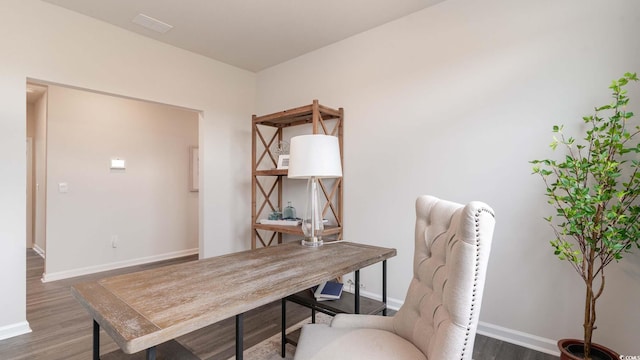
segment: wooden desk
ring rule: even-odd
[[[236,359],[242,359],[242,314],[247,311],[283,298],[323,282],[387,259],[396,255],[397,250],[347,242],[333,242],[318,248],[309,248],[293,243],[247,251],[102,279],[98,281],[79,284],[72,287],[72,294],[87,310],[94,319],[94,359],[99,359],[99,326],[103,328],[126,354],[131,354],[147,349],[147,359],[154,359],[157,345],[236,315]]]

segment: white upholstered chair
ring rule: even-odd
[[[486,271],[495,222],[493,210],[482,202],[471,202],[466,206],[429,196],[420,196],[416,202],[415,249],[413,275],[404,303],[394,317],[339,314],[333,319],[330,325],[310,324],[303,327],[295,354],[295,360],[330,359],[394,359],[421,359],[436,360],[471,359],[482,297]]]

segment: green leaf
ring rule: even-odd
[[[634,118],[634,112],[626,110],[630,103],[626,86],[638,80],[636,73],[625,73],[623,77],[611,82],[612,102],[593,108],[595,113],[581,117],[586,126],[580,138],[563,133],[564,125],[553,125],[553,140],[550,145],[552,151],[559,151],[561,160],[545,159],[531,161],[533,173],[540,175],[544,182],[547,201],[555,211],[554,215],[542,218],[553,228],[556,237],[550,243],[556,256],[561,260],[569,260],[580,273],[584,261],[590,262],[587,252],[596,251],[596,258],[605,261],[621,259],[621,254],[640,247],[640,158],[640,125]]]

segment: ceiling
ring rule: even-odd
[[[251,71],[256,72],[341,40],[428,7],[445,0],[42,0],[103,21],[148,37]],[[171,30],[163,34],[148,29],[132,21],[140,13],[173,26]]]

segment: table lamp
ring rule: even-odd
[[[315,135],[302,135],[291,138],[290,145],[290,155],[288,173],[288,178],[295,179],[308,179],[307,186],[307,200],[302,225],[302,229],[305,237],[302,241],[302,245],[312,247],[323,246],[322,235],[324,228],[318,193],[318,178],[338,178],[342,176],[341,158],[338,138],[334,136],[314,134]]]

